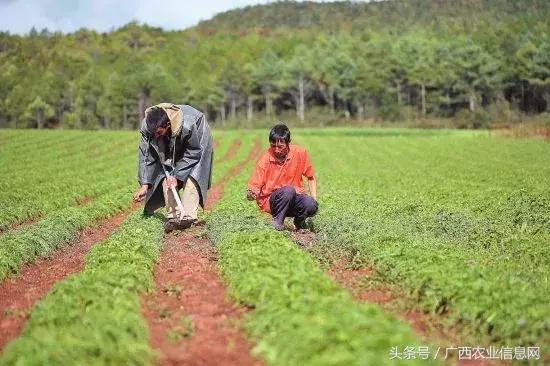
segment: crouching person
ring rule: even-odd
[[[134,196],[134,201],[141,201],[145,199],[144,211],[145,215],[151,215],[158,209],[165,206],[167,213],[167,220],[164,227],[166,232],[186,229],[198,221],[197,215],[199,205],[204,207],[207,196],[207,191],[211,185],[212,161],[213,154],[212,137],[209,125],[201,112],[188,105],[176,105],[168,103],[164,103],[147,108],[140,130],[141,138],[138,154],[138,179],[141,186]],[[179,197],[179,191],[183,187],[183,196]]]
[[[283,124],[278,124],[271,129],[269,136],[270,147],[259,159],[248,185],[247,194],[247,200],[256,200],[260,209],[271,214],[273,226],[278,230],[284,230],[284,221],[286,217],[293,217],[296,230],[307,229],[306,218],[315,215],[318,209],[317,196],[317,187],[313,167],[306,149],[294,144],[290,144],[291,140],[290,132],[287,126]],[[309,195],[304,192],[303,175],[307,178],[309,189]]]

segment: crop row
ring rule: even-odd
[[[320,246],[316,249],[320,257],[330,257],[337,251],[344,250],[356,265],[375,265],[379,280],[400,285],[426,310],[437,313],[445,313],[454,322],[462,325],[467,333],[501,344],[528,345],[545,345],[550,333],[550,308],[546,297],[550,289],[547,277],[550,270],[550,164],[550,147],[542,142],[494,139],[481,136],[391,137],[368,138],[304,135],[297,138],[311,148],[311,154],[318,169],[321,203],[321,209],[314,222]]]
[[[230,162],[242,162],[248,157],[259,135],[256,131],[243,132],[241,131],[216,131],[215,133],[221,141],[222,139],[233,142],[239,140],[241,141],[241,145],[236,151],[235,155],[231,157]],[[235,164],[228,164],[224,161],[214,165],[213,176],[213,181],[217,182],[225,176]],[[220,151],[220,154],[216,153],[216,159],[223,158]],[[267,138],[265,138],[266,142]]]
[[[136,182],[137,154],[137,136],[135,132],[130,133],[114,132],[48,131],[39,134],[34,131],[1,131],[0,136],[4,137],[0,147],[0,174],[7,178],[0,181],[0,230],[6,230],[10,226],[55,211],[73,206],[79,201],[92,198],[110,190],[132,185]],[[213,180],[217,181],[227,173],[233,161],[242,161],[253,145],[253,138],[243,138],[244,142],[230,162],[217,161],[213,173]],[[215,159],[222,158],[234,142],[241,139],[241,134],[234,131],[215,131],[219,145],[215,152]]]
[[[134,214],[108,239],[91,250],[86,259],[86,270],[59,283],[55,287],[34,309],[21,336],[8,345],[0,361],[0,365],[18,365],[37,364],[60,365],[69,363],[74,364],[149,364],[155,355],[149,345],[147,325],[142,316],[140,308],[139,294],[153,288],[152,276],[154,264],[161,246],[162,232],[162,218],[155,216],[146,219],[140,214]]]
[[[78,231],[92,224],[99,219],[110,215],[129,206],[132,191],[135,187],[136,165],[136,146],[126,142],[125,147],[115,153],[120,160],[108,161],[114,157],[108,154],[99,154],[97,160],[106,165],[94,173],[97,164],[85,164],[89,169],[91,184],[85,184],[87,175],[77,174],[75,179],[63,177],[61,173],[53,176],[51,186],[56,186],[48,197],[40,196],[41,200],[33,201],[22,199],[21,194],[30,192],[23,188],[19,189],[21,196],[16,188],[11,188],[2,203],[5,209],[0,215],[0,219],[27,218],[38,210],[45,214],[42,220],[27,228],[8,231],[0,236],[0,281],[11,273],[18,271],[22,264],[33,260],[39,256],[46,256],[56,249],[72,241]],[[105,152],[113,150],[110,145],[111,141],[104,136],[91,133],[86,141],[102,144],[100,150]],[[237,163],[247,151],[239,153],[228,161],[220,162],[215,168],[220,171],[225,172]],[[76,197],[85,197],[90,195],[93,200],[82,207],[71,207]],[[221,132],[220,145],[228,147],[235,139],[230,133]],[[128,140],[129,133],[112,136],[117,139]],[[62,140],[66,133],[49,136],[57,141]],[[250,148],[252,139],[245,140],[245,148]],[[221,174],[214,174],[215,182],[221,178]],[[72,161],[80,160],[79,164],[84,164],[82,159],[72,157]],[[12,135],[10,139],[23,134],[20,132]],[[35,135],[34,139],[39,139],[43,135]],[[62,144],[55,149],[63,149]],[[83,150],[89,147],[84,143]]]
[[[100,181],[92,185],[86,185],[79,189],[70,190],[70,183],[63,184],[64,188],[68,192],[61,197],[57,192],[48,196],[49,201],[35,202],[31,200],[19,197],[11,197],[4,200],[5,204],[11,206],[0,215],[0,219],[4,223],[4,227],[13,225],[16,222],[25,222],[25,220],[36,218],[46,218],[52,215],[55,215],[57,211],[73,208],[77,208],[77,204],[82,207],[101,196],[113,191],[124,189],[130,192],[133,180],[123,176],[117,176],[113,179],[103,179],[99,175]],[[55,190],[56,186],[50,189]],[[116,174],[114,171],[110,173]]]
[[[0,360],[1,365],[24,364],[64,364],[69,360],[75,364],[150,364],[156,357],[149,344],[147,327],[141,313],[137,294],[152,289],[152,269],[162,243],[162,216],[159,214],[147,219],[135,213],[107,240],[95,246],[87,256],[86,270],[57,284],[48,296],[35,306],[21,337],[9,344]],[[83,207],[77,208],[72,207],[50,214],[43,220],[29,228],[8,232],[0,238],[0,256],[4,261],[0,262],[2,277],[18,269],[21,263],[31,260],[38,255],[46,255],[73,239],[76,231],[92,224],[96,219],[128,206],[131,189],[124,188],[99,197]],[[238,157],[219,163],[224,170],[240,162]]]
[[[137,161],[137,140],[136,133],[102,133],[74,134],[64,131],[51,131],[45,135],[52,140],[50,144],[41,144],[42,135],[29,134],[28,140],[36,140],[35,144],[25,147],[15,146],[11,138],[0,146],[1,151],[0,158],[1,173],[5,178],[0,183],[0,231],[12,225],[57,210],[73,206],[80,200],[91,198],[107,191],[128,186],[135,182]],[[28,131],[23,131],[20,135],[26,135]]]
[[[389,356],[391,347],[415,346],[417,342],[409,327],[385,314],[375,305],[356,303],[347,292],[335,285],[323,272],[312,258],[300,249],[287,236],[270,228],[267,219],[259,214],[254,204],[244,200],[243,192],[250,169],[226,186],[226,195],[207,219],[209,231],[220,252],[220,265],[224,276],[229,284],[232,295],[239,301],[255,309],[249,317],[248,326],[251,335],[258,343],[256,350],[271,364],[299,365],[308,364],[314,365],[325,364],[338,365],[393,364]],[[415,364],[421,360],[409,360],[406,364]],[[430,362],[422,360],[422,365]]]
[[[0,280],[4,279],[10,274],[18,271],[23,263],[32,261],[37,257],[43,257],[48,255],[58,248],[69,243],[74,240],[79,230],[84,229],[98,220],[128,208],[130,204],[131,191],[127,188],[118,189],[94,199],[90,204],[80,208],[71,207],[56,211],[48,215],[42,220],[28,228],[17,230],[9,231],[0,237]]]
[[[238,137],[234,134],[224,131],[214,131],[213,133],[215,150],[214,148],[214,161],[220,161],[225,155],[231,147],[233,143],[237,141]]]

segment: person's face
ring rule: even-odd
[[[278,140],[275,142],[270,143],[271,148],[273,152],[273,153],[278,160],[284,160],[288,154],[289,152],[289,144],[287,143],[283,140]]]
[[[163,137],[163,136],[167,135],[168,132],[170,128],[170,124],[169,122],[166,126],[162,127],[158,127],[155,132],[155,138]]]

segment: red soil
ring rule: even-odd
[[[292,239],[303,249],[308,249],[313,247],[315,242],[315,233],[308,230],[296,230],[292,227],[293,228],[289,228],[289,230],[291,234]]]
[[[151,345],[161,352],[157,363],[164,365],[258,365],[262,363],[251,356],[252,345],[248,342],[240,328],[240,318],[248,309],[232,304],[228,299],[226,287],[220,279],[216,264],[217,257],[215,250],[207,239],[201,237],[197,227],[176,235],[169,235],[166,240],[164,249],[155,268],[155,282],[158,289],[155,293],[142,297],[142,311],[149,324]]]
[[[25,264],[18,275],[12,276],[0,283],[0,350],[11,340],[20,334],[33,306],[49,292],[55,283],[83,269],[85,264],[85,255],[94,245],[108,238],[111,234],[125,219],[129,213],[124,212],[99,222],[92,227],[83,230],[74,244],[67,245],[54,252],[50,258],[39,258],[33,263]]]
[[[261,361],[251,356],[252,344],[248,342],[241,328],[240,319],[247,309],[232,303],[228,299],[226,286],[222,282],[216,265],[217,257],[216,251],[210,241],[204,238],[204,233],[199,233],[200,227],[195,227],[176,235],[170,235],[166,238],[165,247],[155,267],[156,292],[142,297],[142,311],[149,324],[151,345],[159,351],[158,363],[164,365],[260,365]],[[246,159],[231,169],[223,179],[210,190],[206,208],[211,209],[222,197],[225,184],[242,171],[249,162],[258,156],[261,151],[261,144],[257,141]]]
[[[239,138],[232,143],[228,150],[222,158],[218,159],[215,161],[216,163],[229,160],[233,158],[236,154],[240,148],[242,144],[242,142]]]
[[[77,207],[81,208],[85,206],[90,203],[93,199],[95,197],[91,196],[85,196],[87,197],[82,197],[78,198],[75,200]]]
[[[42,219],[42,215],[37,215],[23,221],[10,224],[8,228],[2,229],[0,227],[0,235],[1,235],[11,230],[17,230],[26,228],[33,225],[37,222]]]
[[[220,200],[223,195],[223,191],[226,183],[241,172],[248,163],[258,158],[262,150],[261,144],[259,140],[256,140],[254,145],[252,149],[246,159],[230,169],[222,179],[210,189],[208,195],[208,199],[206,203],[205,210],[211,210],[215,204]]]
[[[366,277],[370,276],[375,271],[369,267],[366,268],[354,269],[349,268],[349,263],[345,259],[341,259],[333,264],[333,265],[328,272],[329,276],[331,277],[343,287],[349,290],[356,300],[363,302],[367,301],[379,304],[384,304],[392,301],[392,292],[388,289],[366,289],[361,285],[361,281]]]
[[[343,258],[334,263],[332,267],[328,270],[328,275],[343,287],[347,289],[357,301],[378,304],[384,308],[403,297],[394,289],[389,286],[380,285],[375,288],[369,288],[364,286],[363,282],[365,278],[371,276],[375,270],[371,268],[352,269],[347,259]],[[455,330],[446,328],[442,325],[437,317],[433,315],[427,314],[419,310],[398,311],[397,317],[409,323],[415,332],[427,341],[444,342],[448,343],[447,347],[458,346],[467,346],[469,345],[462,341]],[[463,366],[470,365],[494,365],[495,363],[483,359],[475,360],[458,360],[458,356],[454,355],[452,361],[458,361],[458,364]]]

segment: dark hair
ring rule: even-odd
[[[158,108],[154,108],[147,113],[146,120],[147,130],[152,134],[160,127],[164,128],[170,121],[168,116],[164,109],[156,107]]]
[[[283,140],[288,144],[291,140],[291,136],[289,128],[284,124],[281,123],[276,125],[271,129],[269,136],[269,142],[271,143],[275,143],[278,141]]]

